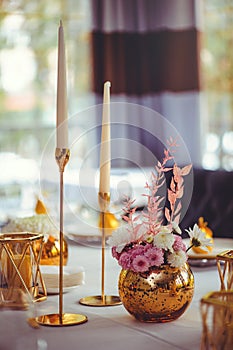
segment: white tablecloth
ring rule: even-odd
[[[69,258],[68,265],[77,266],[83,266],[85,270],[85,284],[63,294],[64,312],[84,314],[88,317],[88,322],[80,325],[64,327],[50,327],[42,326],[38,329],[33,329],[27,324],[26,319],[35,313],[38,315],[58,312],[58,295],[48,296],[47,301],[36,303],[34,308],[26,311],[0,310],[0,350],[70,350],[77,349],[88,350],[92,349],[99,350],[118,350],[123,349],[132,350],[172,350],[176,349],[183,350],[196,350],[200,348],[202,329],[200,310],[200,298],[208,292],[220,289],[219,279],[216,267],[202,268],[192,268],[195,279],[195,293],[191,304],[187,311],[177,320],[169,323],[142,323],[136,320],[126,311],[122,305],[110,307],[90,307],[79,304],[80,298],[91,295],[101,295],[101,249],[69,243]],[[106,260],[105,279],[105,295],[117,295],[117,286],[120,269],[116,260],[111,257],[110,249],[107,248],[105,256]]]

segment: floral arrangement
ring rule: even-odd
[[[47,214],[42,214],[38,215],[34,215],[29,217],[24,217],[14,218],[10,219],[8,223],[2,228],[2,233],[13,232],[22,232],[26,231],[30,232],[41,233],[47,236],[51,235],[51,233],[59,235],[59,231],[58,230],[49,218]]]
[[[129,269],[135,272],[145,272],[152,268],[168,264],[173,267],[181,267],[187,260],[187,251],[193,247],[201,246],[204,248],[211,245],[210,239],[206,238],[205,234],[195,223],[194,227],[186,230],[190,237],[191,245],[187,248],[182,239],[182,233],[179,227],[179,223],[182,205],[181,201],[184,191],[184,177],[190,173],[192,166],[188,165],[181,168],[176,164],[174,156],[177,144],[171,137],[168,142],[168,148],[164,150],[164,159],[155,166],[156,171],[151,173],[151,183],[146,183],[145,187],[149,192],[143,195],[147,197],[147,211],[142,211],[138,216],[133,205],[134,201],[126,198],[125,205],[123,209],[123,219],[127,223],[114,232],[108,240],[108,244],[112,247],[112,256],[117,259],[120,266],[124,269]],[[162,204],[166,199],[158,195],[159,189],[164,185],[166,180],[164,174],[170,170],[172,174],[169,188],[167,188],[167,196],[168,204],[163,211]]]

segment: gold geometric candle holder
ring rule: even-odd
[[[17,233],[10,233],[0,234],[0,307],[5,307],[19,309],[24,309],[28,307],[29,302],[41,301],[46,299],[47,295],[45,286],[40,269],[39,263],[43,247],[44,236],[42,234],[38,234],[26,232],[21,232]]]
[[[223,290],[229,290],[233,289],[233,250],[228,250],[217,255],[216,258],[217,266],[219,274],[221,286],[220,289]]]
[[[232,349],[233,339],[233,291],[219,291],[217,292],[212,292],[203,297],[200,304],[201,308],[202,322],[203,329],[200,350],[228,350]]]

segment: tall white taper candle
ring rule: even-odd
[[[58,33],[58,60],[57,83],[57,122],[56,126],[57,136],[57,148],[68,148],[68,125],[67,102],[67,92],[66,69],[66,60],[65,49],[64,34],[63,29],[62,22],[61,20]]]
[[[111,158],[111,151],[110,128],[110,88],[111,84],[108,80],[104,85],[103,102],[102,126],[101,142],[100,157],[100,173],[99,188],[99,192],[106,193],[110,192],[110,180]]]

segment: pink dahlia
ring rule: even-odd
[[[133,259],[132,266],[132,270],[135,272],[143,272],[147,271],[149,267],[149,263],[148,258],[143,255],[138,255]]]
[[[112,256],[118,260],[120,256],[120,255],[116,250],[116,246],[112,247]]]
[[[181,250],[186,251],[186,246],[183,241],[181,237],[181,236],[174,235],[175,239],[173,246],[174,251],[176,251]]]
[[[131,251],[131,256],[134,258],[139,255],[144,255],[145,253],[151,246],[150,244],[145,244],[147,245],[138,245],[134,247]]]
[[[120,265],[123,269],[127,269],[126,270],[131,268],[131,255],[129,253],[125,252],[123,252],[120,256],[119,260],[118,261]]]
[[[151,266],[159,266],[164,263],[164,261],[163,250],[161,248],[151,247],[150,250],[149,248],[145,254],[145,257],[148,258],[149,264]]]

